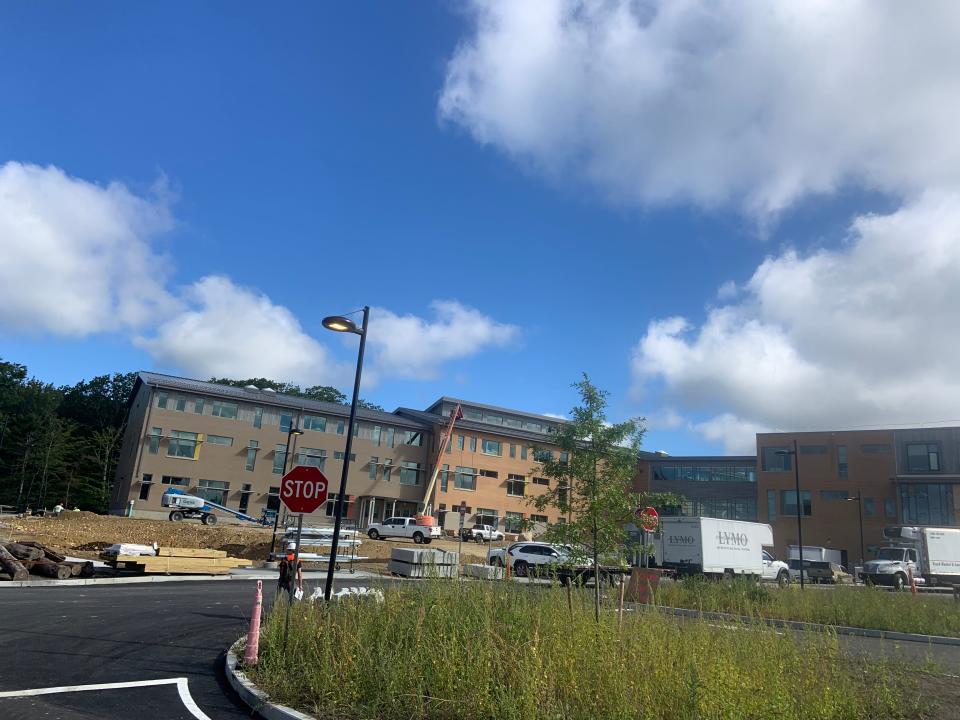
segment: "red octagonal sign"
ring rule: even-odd
[[[291,512],[309,514],[318,509],[328,499],[328,481],[320,469],[313,466],[295,466],[281,479],[280,500]]]

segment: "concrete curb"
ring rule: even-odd
[[[255,713],[266,720],[318,720],[312,716],[305,714],[288,707],[270,702],[268,696],[248,679],[244,672],[238,669],[238,658],[236,652],[247,639],[244,635],[227,650],[225,661],[225,669],[228,682],[244,703]]]
[[[0,581],[0,589],[9,588],[57,587],[70,586],[87,586],[167,582],[228,581],[232,580],[241,581],[250,580],[277,581],[277,572],[270,572],[260,573],[247,571],[242,573],[226,575],[153,575],[58,580],[50,579],[36,579],[25,581]],[[362,581],[374,576],[355,574],[342,576],[338,573],[334,576],[336,580],[345,577]],[[325,574],[317,574],[305,573],[304,577],[308,580],[325,579]]]
[[[846,626],[828,625],[798,621],[768,618],[755,618],[715,612],[703,612],[691,609],[631,604],[637,609],[660,612],[677,616],[719,621],[747,623],[761,621],[768,626],[803,631],[814,631],[819,632],[832,631],[840,635],[864,637],[887,640],[951,646],[960,646],[960,638],[920,634]]]

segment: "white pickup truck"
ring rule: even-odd
[[[370,539],[375,540],[395,537],[412,539],[417,544],[429,544],[433,539],[441,537],[441,529],[437,526],[418,525],[415,518],[401,517],[390,517],[379,523],[375,523],[369,526],[367,533]]]

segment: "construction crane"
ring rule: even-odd
[[[163,507],[173,508],[168,516],[170,521],[181,521],[186,518],[199,518],[204,525],[212,525],[217,523],[217,517],[212,513],[215,510],[232,515],[242,520],[262,525],[272,524],[272,518],[268,518],[266,513],[259,519],[239,511],[198,496],[192,495],[175,488],[169,488],[163,495],[161,501]]]
[[[445,431],[441,436],[437,456],[431,477],[424,494],[423,504],[424,508],[417,516],[417,524],[432,525],[434,521],[433,517],[432,496],[441,465],[441,461],[446,447],[452,436],[453,430],[457,420],[463,419],[462,406],[458,402],[450,416],[450,420]]]

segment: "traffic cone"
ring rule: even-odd
[[[249,627],[243,662],[245,666],[252,666],[257,664],[258,657],[262,602],[262,581],[258,580],[257,585],[254,605],[251,614]]]

